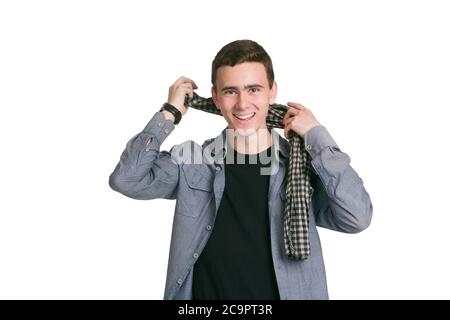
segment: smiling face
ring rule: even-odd
[[[276,82],[273,82],[272,88],[270,88],[266,70],[263,64],[259,62],[246,62],[232,66],[223,66],[217,69],[217,72],[215,85],[212,89],[212,97],[215,104],[222,113],[228,124],[228,129],[234,129],[249,134],[253,133],[260,129],[267,129],[266,122],[266,117],[268,112],[269,104],[274,103],[277,92],[277,87]]]

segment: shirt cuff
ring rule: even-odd
[[[166,119],[162,112],[156,112],[155,114],[142,131],[155,137],[158,141],[161,144],[172,131],[174,130],[175,126],[172,121]]]
[[[310,155],[313,159],[320,154],[322,150],[328,147],[333,147],[338,148],[338,146],[325,127],[321,125],[309,129],[305,136],[305,148]]]

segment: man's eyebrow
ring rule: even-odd
[[[244,91],[245,89],[258,88],[263,88],[265,87],[259,84],[249,84],[244,86]],[[234,90],[238,91],[239,89],[239,87],[235,86],[229,86],[222,88],[221,92],[228,90]]]

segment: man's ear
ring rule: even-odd
[[[214,103],[217,109],[220,110],[220,107],[217,102],[217,96],[216,89],[213,85],[213,87],[211,87],[211,95]]]
[[[277,93],[277,85],[276,81],[274,81],[271,89],[270,90],[270,104],[274,104],[276,99]]]

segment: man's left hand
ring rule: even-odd
[[[287,104],[289,108],[285,115],[283,120],[284,126],[284,134],[286,138],[289,138],[289,131],[291,130],[293,131],[303,138],[310,129],[319,125],[320,124],[315,117],[312,112],[301,104],[292,102],[288,102]]]

